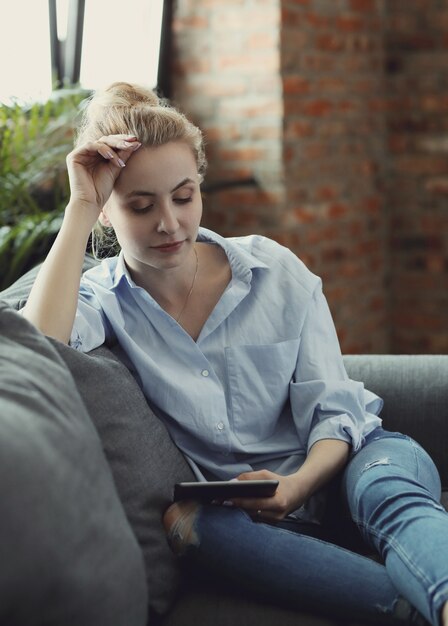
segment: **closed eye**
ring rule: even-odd
[[[192,201],[192,196],[185,198],[174,198],[174,202],[175,202],[178,204],[186,204]]]
[[[152,209],[154,205],[153,204],[142,207],[132,207],[132,211],[137,214],[143,214],[148,212]]]

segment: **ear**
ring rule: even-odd
[[[100,213],[98,218],[102,226],[110,228],[111,226],[112,228],[112,224],[109,219],[105,211],[105,207],[106,208],[105,206]]]

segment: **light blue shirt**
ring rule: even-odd
[[[198,479],[231,479],[242,472],[265,468],[281,474],[293,473],[302,465],[311,446],[318,440],[331,438],[349,442],[354,452],[362,446],[366,435],[382,423],[378,415],[382,405],[381,398],[364,389],[363,383],[350,380],[345,371],[334,326],[322,289],[321,282],[292,252],[271,240],[258,236],[225,239],[210,230],[200,228],[198,241],[221,246],[226,253],[231,267],[232,279],[204,326],[196,342],[183,329],[146,291],[132,281],[121,254],[86,272],[82,278],[78,309],[71,339],[71,346],[86,352],[107,341],[118,345],[120,354],[130,366],[149,402],[168,429],[174,441],[187,457]]]

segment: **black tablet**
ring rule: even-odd
[[[279,484],[279,480],[232,480],[230,481],[190,482],[177,483],[174,487],[174,501],[189,499],[204,502],[210,502],[214,500],[223,500],[235,498],[260,498],[273,496]]]

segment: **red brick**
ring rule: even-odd
[[[343,217],[347,215],[350,211],[350,206],[346,204],[340,203],[337,203],[330,205],[328,212],[329,217],[333,219],[335,219]]]
[[[331,23],[331,18],[325,14],[321,13],[310,12],[305,14],[304,19],[306,23],[314,28],[323,28],[327,29]]]
[[[240,227],[250,227],[252,230],[257,228],[257,224],[259,220],[257,215],[252,206],[252,201],[248,207],[244,207],[235,212],[234,221],[235,226]]]
[[[233,125],[211,126],[206,127],[205,124],[203,128],[204,133],[207,143],[219,141],[218,142],[241,139],[242,135],[242,130],[238,125],[234,124]],[[208,152],[210,149],[210,144],[208,147]]]
[[[357,15],[343,15],[336,18],[336,22],[335,25],[338,30],[347,33],[351,33],[358,32],[366,28],[365,22],[362,18]]]
[[[431,193],[436,194],[444,195],[448,195],[448,165],[447,168],[447,176],[432,178],[426,181],[425,186],[426,190]]]
[[[340,35],[333,33],[328,33],[320,35],[316,38],[316,48],[323,51],[328,52],[339,52],[343,50],[345,46],[344,39]]]
[[[303,112],[307,115],[315,117],[321,117],[329,114],[334,108],[333,103],[327,100],[313,100],[303,104]]]
[[[191,58],[181,60],[176,58],[172,65],[172,69],[174,73],[183,76],[189,76],[193,73],[198,74],[208,74],[211,69],[211,65],[210,60],[206,58],[194,57],[189,57]]]
[[[338,195],[339,191],[336,187],[332,186],[321,186],[323,187],[319,187],[316,191],[316,197],[321,200],[334,200]]]
[[[266,49],[270,49],[274,48],[277,44],[277,37],[275,32],[270,33],[266,32],[256,32],[248,36],[246,43],[249,49],[259,49],[257,48]]]
[[[304,77],[298,76],[290,75],[283,77],[283,90],[285,94],[305,94],[309,93],[310,89],[310,81]]]
[[[325,142],[317,141],[312,141],[305,144],[302,149],[304,158],[308,160],[319,162],[327,156],[328,152],[328,146]]]
[[[446,260],[445,255],[438,253],[440,254],[428,254],[426,261],[426,266],[429,272],[434,273],[444,273],[445,271]]]
[[[378,196],[367,198],[363,201],[363,204],[368,212],[370,213],[377,214],[379,213],[382,207],[383,201],[382,203],[382,198]]]
[[[442,175],[448,172],[448,162],[447,157],[427,155],[415,154],[407,156],[409,155],[400,156],[395,159],[394,167],[396,171],[404,174],[415,175]]]
[[[178,17],[174,17],[172,27],[174,33],[180,32],[184,30],[199,29],[205,30],[209,28],[209,21],[206,17],[202,16],[194,15],[187,15],[189,16]]]
[[[290,28],[303,27],[304,21],[302,13],[298,11],[290,9],[286,7],[282,4],[281,9],[281,24],[286,27]]]
[[[339,77],[331,76],[326,76],[315,79],[316,86],[315,91],[316,93],[328,95],[333,94],[341,94],[346,93],[348,88],[346,80]]]
[[[338,67],[338,62],[337,57],[323,52],[313,52],[311,53],[304,53],[301,57],[300,62],[303,69],[313,72],[319,73],[330,72],[336,72]]]
[[[277,125],[265,126],[259,126],[251,127],[248,132],[248,138],[255,141],[261,139],[271,139],[280,140],[281,134],[281,129]]]
[[[294,210],[294,215],[297,222],[302,223],[312,223],[316,221],[317,217],[314,212],[312,212],[309,208],[305,207],[299,207]]]
[[[309,137],[314,134],[314,127],[311,123],[307,121],[291,120],[287,120],[286,125],[284,131],[285,140]]]
[[[343,263],[339,269],[340,275],[343,277],[353,279],[359,277],[363,274],[363,269],[360,263],[356,261],[348,261]]]
[[[349,113],[357,110],[359,104],[352,100],[343,100],[338,102],[337,102],[336,106],[338,111],[342,112],[343,113]]]
[[[354,11],[356,11],[372,13],[376,12],[377,8],[376,4],[376,0],[349,0],[349,8]]]

